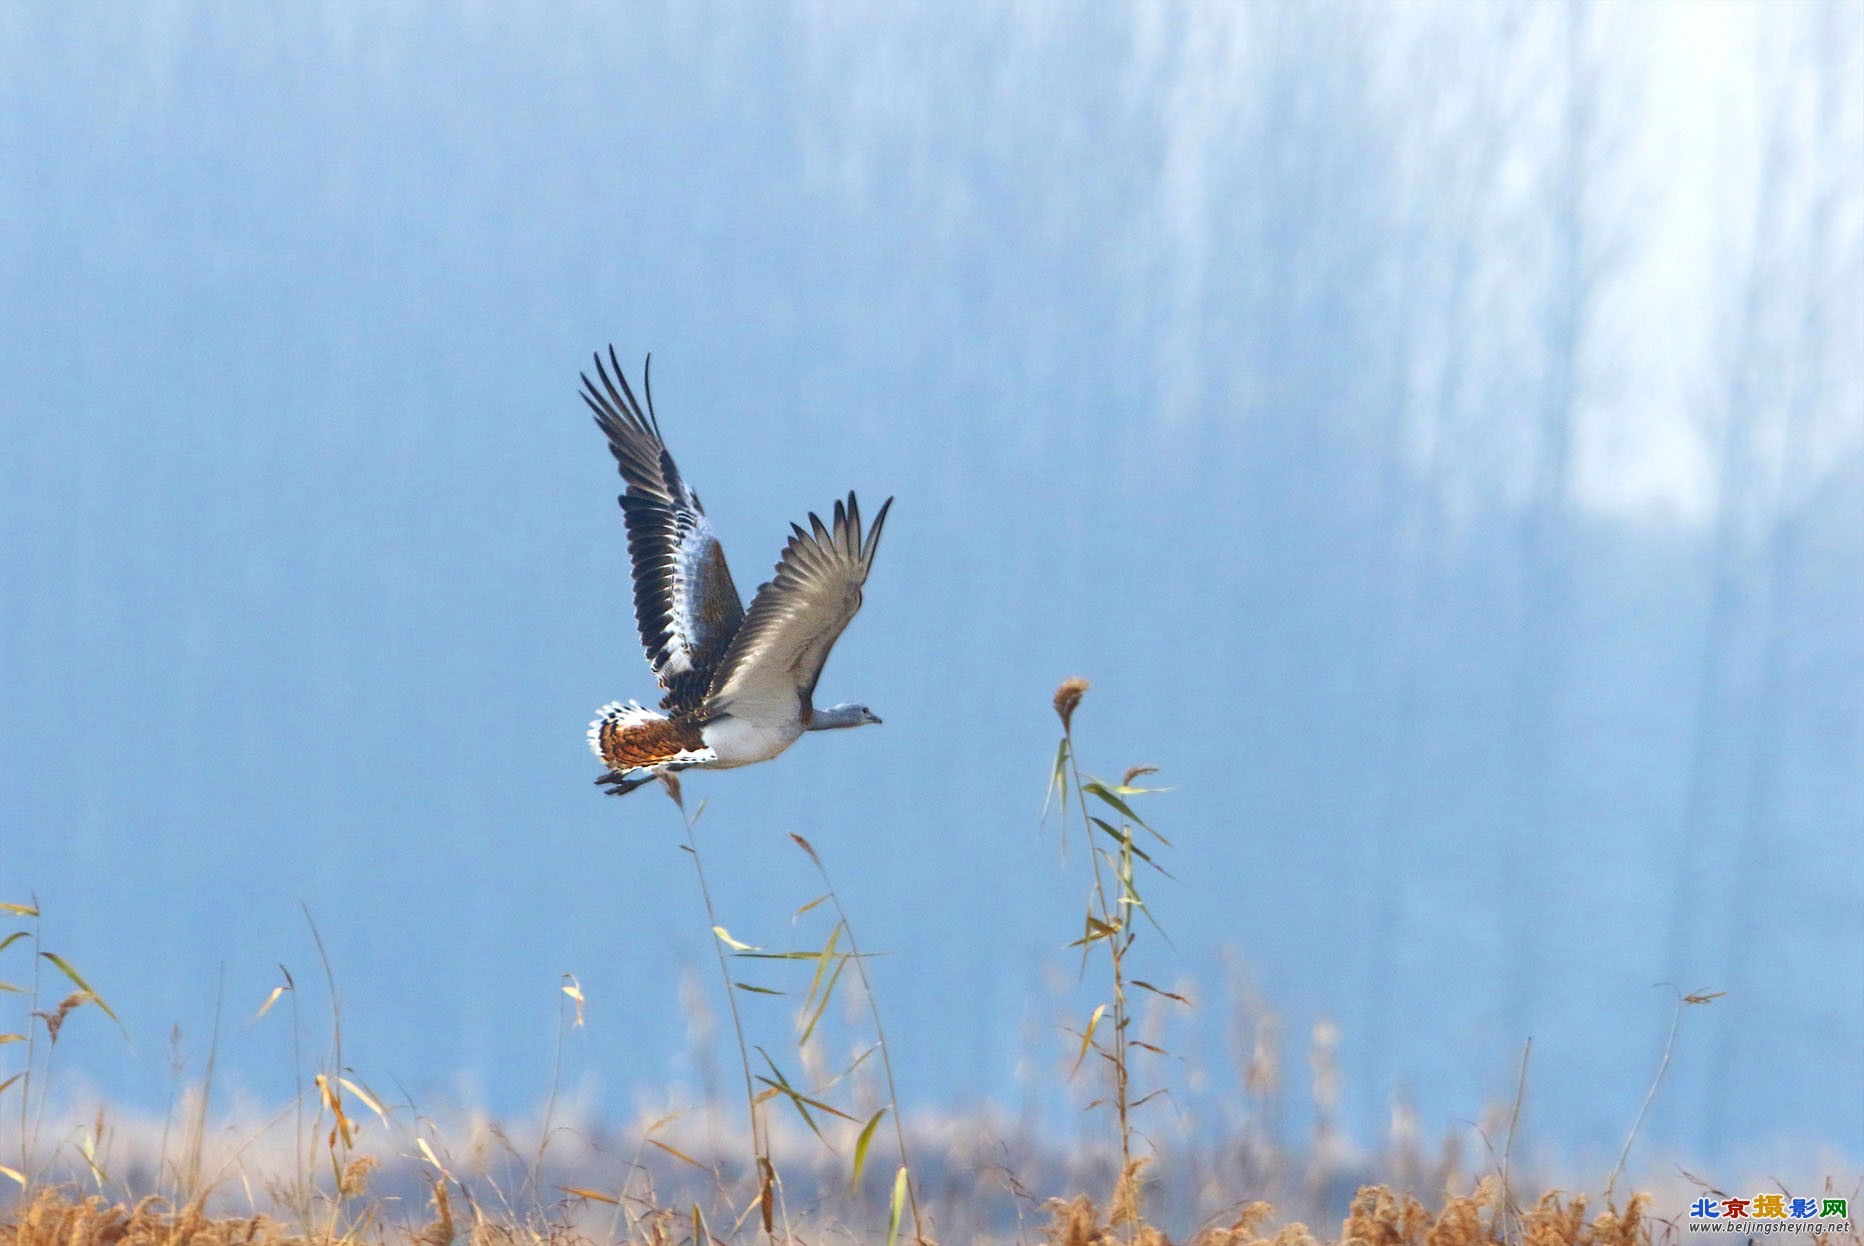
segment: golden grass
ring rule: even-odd
[[[232,1216],[208,1214],[204,1198],[197,1198],[178,1208],[168,1200],[153,1195],[130,1205],[62,1186],[49,1186],[0,1219],[0,1246],[364,1246],[371,1243],[381,1246],[595,1246],[595,1238],[567,1223],[525,1227],[489,1219],[475,1210],[468,1223],[456,1223],[445,1182],[435,1182],[434,1219],[419,1227],[392,1227],[376,1207],[358,1218],[362,1228],[294,1231],[288,1223],[263,1214]],[[672,1246],[678,1239],[669,1230],[678,1218],[670,1211],[643,1217],[637,1233],[626,1241],[647,1246]]]
[[[237,1243],[276,1246],[303,1241],[283,1231],[279,1223],[261,1214],[238,1219],[208,1217],[199,1200],[177,1209],[163,1199],[149,1196],[132,1206],[110,1202],[98,1194],[83,1198],[64,1188],[46,1188],[7,1219],[0,1221],[0,1246],[233,1246]]]
[[[305,1237],[264,1215],[220,1219],[206,1214],[199,1199],[179,1208],[152,1196],[130,1206],[61,1187],[47,1187],[0,1222],[0,1246],[361,1246],[364,1241],[396,1246],[595,1246],[596,1239],[568,1223],[521,1228],[481,1219],[468,1226],[456,1226],[442,1185],[434,1220],[423,1227],[396,1229],[376,1217],[366,1233]],[[1274,1208],[1261,1200],[1242,1205],[1228,1224],[1208,1226],[1177,1243],[1158,1228],[1142,1224],[1130,1239],[1122,1208],[1104,1216],[1087,1196],[1051,1203],[1052,1217],[1042,1237],[1047,1246],[1109,1246],[1128,1239],[1141,1246],[1504,1246],[1494,1227],[1500,1215],[1499,1182],[1487,1179],[1473,1194],[1448,1197],[1434,1213],[1413,1197],[1380,1185],[1361,1188],[1335,1236],[1322,1238],[1298,1221],[1276,1226]],[[1532,1206],[1510,1213],[1507,1246],[1648,1246],[1653,1238],[1644,1195],[1633,1197],[1623,1209],[1608,1207],[1589,1216],[1587,1198],[1548,1192]],[[616,1246],[676,1246],[696,1240],[691,1216],[668,1209],[641,1219],[627,1237],[607,1239]],[[836,1233],[836,1239],[858,1246],[861,1239]],[[713,1230],[699,1230],[713,1242],[726,1241]],[[758,1234],[741,1231],[739,1239],[750,1241]]]
[[[1228,1225],[1206,1227],[1183,1241],[1183,1246],[1322,1246],[1323,1241],[1339,1246],[1499,1246],[1504,1241],[1491,1230],[1500,1209],[1499,1183],[1488,1180],[1474,1194],[1449,1197],[1434,1215],[1414,1197],[1378,1185],[1360,1189],[1336,1238],[1320,1239],[1305,1225],[1295,1221],[1265,1233],[1275,1214],[1268,1202],[1245,1203]],[[1533,1207],[1518,1212],[1519,1236],[1509,1239],[1509,1246],[1644,1246],[1652,1240],[1650,1226],[1644,1215],[1646,1196],[1635,1196],[1623,1211],[1608,1208],[1587,1219],[1585,1196],[1566,1196],[1556,1191],[1545,1193]],[[1125,1223],[1119,1206],[1103,1222],[1090,1199],[1083,1197],[1056,1203],[1045,1239],[1050,1246],[1110,1246],[1124,1240],[1119,1233]],[[1132,1240],[1140,1246],[1174,1246],[1172,1239],[1155,1227],[1143,1226]]]

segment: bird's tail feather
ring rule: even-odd
[[[703,738],[701,724],[692,716],[672,718],[632,701],[612,702],[602,707],[588,729],[590,748],[614,774],[657,767],[702,765],[716,757]]]

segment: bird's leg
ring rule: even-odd
[[[628,772],[611,771],[593,781],[598,785],[607,787],[607,794],[613,796],[623,796],[652,781],[655,776],[652,772],[637,778],[627,778]]]
[[[610,771],[593,781],[608,788],[608,795],[618,796],[625,795],[657,779],[662,780],[676,804],[681,801],[677,772],[692,766],[692,762],[670,762],[658,764],[650,768],[624,771]]]

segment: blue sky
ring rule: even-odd
[[[0,899],[40,898],[47,944],[85,968],[130,1030],[73,1032],[69,1074],[120,1103],[164,1103],[171,1025],[201,1054],[216,1003],[243,1019],[280,979],[319,977],[306,908],[332,954],[351,1060],[413,1096],[524,1112],[545,1092],[563,972],[591,997],[583,1093],[619,1115],[647,1088],[698,1078],[679,987],[711,954],[672,807],[655,793],[601,800],[582,727],[601,702],[650,692],[633,635],[613,466],[574,393],[590,352],[612,341],[631,368],[651,349],[660,422],[750,592],[794,521],[847,491],[898,498],[864,610],[831,660],[819,695],[873,705],[885,728],[807,740],[772,766],[691,780],[722,918],[739,937],[781,943],[816,884],[785,832],[805,833],[827,859],[877,968],[909,1104],[1066,1103],[1059,1024],[1094,1002],[1068,975],[1081,886],[1037,824],[1061,676],[1095,680],[1080,726],[1090,769],[1159,764],[1179,876],[1153,899],[1174,938],[1154,966],[1209,1001],[1181,1038],[1210,1074],[1209,1122],[1237,1112],[1226,964],[1281,1015],[1291,1069],[1312,1023],[1340,1025],[1348,1121],[1370,1148],[1397,1093],[1436,1131],[1507,1097],[1522,1041],[1535,1038],[1539,1136],[1564,1154],[1614,1148],[1655,1067],[1677,987],[1729,991],[1688,1021],[1649,1145],[1682,1155],[1864,1154],[1864,1102],[1828,1129],[1831,1087],[1864,1085],[1864,951],[1861,475],[1859,22],[1849,8],[1127,7],[1082,22],[1052,7],[173,7],[12,7],[0,19],[0,698]],[[261,1104],[289,1093],[288,1031],[271,1019],[224,1029],[222,1074]]]

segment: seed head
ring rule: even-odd
[[[1089,681],[1081,677],[1070,677],[1061,683],[1054,697],[1054,707],[1063,724],[1065,734],[1071,732],[1071,719],[1084,694],[1090,687]]]

